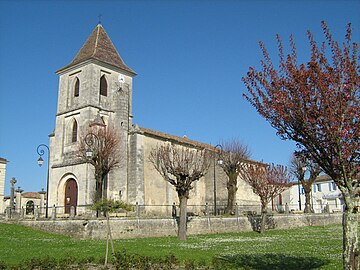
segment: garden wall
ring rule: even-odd
[[[177,235],[177,223],[176,219],[164,218],[151,219],[121,218],[111,218],[110,223],[113,239],[140,237],[164,236]],[[18,223],[24,225],[47,231],[69,235],[85,239],[104,239],[106,236],[106,219],[98,219],[76,220],[65,219],[63,220],[19,220]],[[250,216],[248,217],[190,217],[188,224],[188,234],[201,234],[231,232],[248,231],[252,231],[257,225],[259,220],[259,216]],[[276,215],[268,217],[268,228],[273,229],[283,229],[306,226],[322,226],[330,224],[342,224],[342,214],[292,214],[290,215]]]

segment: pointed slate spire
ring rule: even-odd
[[[80,50],[70,64],[60,70],[67,68],[85,61],[91,59],[95,59],[119,68],[123,70],[127,71],[135,75],[136,73],[125,64],[116,49],[109,37],[100,23],[99,23],[90,35]]]

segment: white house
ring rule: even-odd
[[[322,175],[317,178],[312,186],[312,191],[310,197],[311,197],[310,202],[313,208],[315,213],[320,213],[328,211],[333,212],[342,211],[343,209],[344,203],[341,192],[332,179],[327,175]],[[305,195],[304,190],[301,185],[294,181],[289,189],[283,192],[280,197],[281,199],[281,204],[284,208],[287,203],[290,211],[303,211],[305,207]],[[279,198],[277,198],[275,203],[279,208]]]

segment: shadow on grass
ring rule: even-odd
[[[305,270],[316,269],[320,267],[329,263],[329,261],[313,257],[309,257],[291,256],[284,254],[275,254],[270,253],[266,254],[257,254],[243,255],[223,256],[216,259],[216,263],[220,268],[218,269],[225,269],[226,267],[236,269],[241,268],[245,269],[264,270],[270,269],[273,270]]]

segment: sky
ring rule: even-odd
[[[296,148],[293,142],[281,140],[273,129],[241,95],[247,91],[241,80],[251,66],[259,67],[261,52],[257,42],[264,41],[274,62],[278,61],[275,34],[280,34],[284,43],[293,33],[298,51],[299,62],[307,62],[309,55],[309,45],[306,35],[306,30],[311,30],[319,43],[324,40],[320,23],[325,19],[336,40],[343,41],[347,23],[351,22],[353,26],[353,40],[359,43],[360,21],[360,1],[334,1],[330,0],[288,1],[195,0],[173,1],[158,0],[150,1],[33,1],[0,1],[0,157],[7,159],[5,194],[10,194],[10,179],[15,176],[20,187],[26,191],[39,191],[46,188],[47,164],[40,168],[37,164],[38,155],[36,151],[38,144],[49,144],[49,135],[54,130],[57,106],[58,76],[54,72],[70,63],[99,21],[99,14],[103,26],[126,64],[138,74],[133,81],[133,123],[148,128],[215,145],[222,141],[236,139],[249,147],[252,159],[269,163],[288,165],[291,155]],[[47,161],[47,152],[43,157]]]

